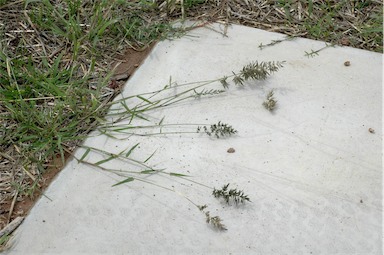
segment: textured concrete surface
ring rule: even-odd
[[[260,50],[259,45],[285,38],[284,35],[240,26],[229,26],[227,37],[219,33],[224,28],[216,24],[214,29],[200,28],[179,39],[160,42],[127,84],[123,93],[124,97],[140,94],[153,102],[165,95],[142,94],[164,88],[171,80],[179,84],[219,78],[237,71],[252,61],[286,61],[283,68],[264,81],[246,83],[242,88],[231,85],[226,92],[219,95],[186,100],[142,114],[150,121],[135,119],[131,125],[162,124],[189,124],[210,125],[220,121],[232,125],[238,132],[235,136],[218,139],[209,137],[202,133],[181,133],[196,130],[197,125],[165,126],[162,132],[177,132],[173,134],[146,136],[115,135],[122,140],[95,134],[84,143],[115,154],[141,143],[129,157],[143,162],[155,151],[153,156],[146,164],[168,172],[175,172],[190,175],[187,179],[161,174],[144,175],[138,180],[114,187],[112,185],[126,178],[71,160],[45,193],[52,200],[42,197],[13,237],[13,245],[7,254],[382,254],[382,54],[344,47],[325,48],[312,58],[304,54],[325,47],[324,42],[296,38]],[[229,206],[211,196],[212,187],[220,188],[225,183],[243,190],[253,202],[238,206]],[[205,222],[205,215],[192,204],[205,205],[212,216],[219,215],[228,229],[225,233],[217,231]],[[140,171],[146,168],[132,162],[115,159],[100,165],[110,169]],[[272,114],[261,105],[269,90],[273,89],[279,105]],[[85,160],[96,162],[104,158],[101,154],[90,152]],[[174,86],[166,92],[170,95],[180,92],[189,86]],[[137,98],[127,99],[127,106],[131,108],[144,100]],[[149,134],[160,130],[156,127],[133,131]],[[209,85],[206,89],[222,89],[221,83],[217,82]],[[77,158],[84,154],[85,149],[78,149]],[[129,125],[127,119],[114,126]],[[170,189],[162,188],[142,181],[151,182]],[[227,153],[228,148],[234,148],[236,153]],[[122,110],[122,105],[114,107],[114,111]],[[345,66],[344,61],[350,61],[350,66]]]

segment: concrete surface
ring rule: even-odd
[[[281,39],[285,35],[239,26],[228,27],[228,37],[222,36],[223,27],[215,24],[214,29],[200,28],[179,39],[160,42],[125,87],[123,97],[162,89],[171,80],[180,83],[220,78],[240,69],[251,61],[286,61],[283,68],[264,81],[246,83],[244,87],[231,86],[226,93],[215,96],[188,100],[144,114],[151,122],[135,119],[133,125],[157,123],[164,117],[163,124],[213,124],[219,121],[232,125],[239,132],[234,136],[219,140],[197,133],[150,136],[131,136],[127,139],[119,140],[99,135],[88,139],[84,144],[115,153],[141,143],[130,156],[134,159],[143,161],[156,152],[146,164],[167,171],[191,175],[190,180],[212,187],[218,188],[227,183],[244,191],[253,202],[238,206],[229,206],[211,196],[212,189],[177,177],[158,174],[142,176],[143,180],[169,188],[175,192],[136,180],[127,184],[111,187],[125,178],[73,160],[65,168],[47,190],[46,197],[41,198],[14,236],[13,246],[6,254],[382,254],[382,54],[344,47],[326,48],[313,57],[306,57],[304,53],[324,47],[324,42],[302,39],[285,41],[262,50],[257,46]],[[192,204],[207,205],[212,216],[219,215],[228,229],[225,233],[217,231],[205,222],[205,216]],[[144,169],[128,161],[114,160],[101,165],[107,168],[138,171]],[[274,89],[278,107],[273,114],[261,105],[270,89]],[[195,131],[197,125],[169,127],[167,132]],[[104,157],[96,153],[90,153],[85,160],[96,162]],[[170,96],[188,86],[168,90]],[[132,106],[141,99],[127,100],[127,105]],[[206,88],[222,88],[218,81]],[[150,133],[159,129],[135,130]],[[226,153],[229,147],[235,148],[235,153]],[[85,149],[79,149],[76,156],[82,156]],[[350,61],[350,66],[345,66],[344,61]]]

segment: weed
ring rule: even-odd
[[[113,133],[144,136],[153,135],[161,135],[181,133],[191,133],[191,131],[163,131],[168,128],[178,126],[185,126],[194,124],[185,124],[181,125],[169,124],[138,126],[132,125],[133,119],[138,118],[147,121],[151,121],[148,115],[151,111],[178,103],[184,101],[199,98],[206,96],[212,96],[224,93],[226,90],[210,89],[206,89],[207,86],[220,81],[223,86],[223,79],[226,80],[231,77],[240,77],[245,81],[265,79],[270,75],[278,70],[282,67],[284,62],[258,62],[256,61],[246,65],[239,71],[223,78],[215,79],[211,80],[179,84],[170,80],[169,84],[158,90],[138,95],[133,95],[113,102],[108,105],[121,104],[120,110],[111,110],[106,117],[114,117],[116,120],[112,123],[101,124],[98,129],[102,133],[108,135],[113,135]],[[212,135],[218,138],[234,134],[238,132],[229,125],[220,122],[211,126],[201,125],[198,126],[197,132],[203,131],[210,136]],[[133,130],[142,129],[155,128],[159,128],[159,132],[149,133],[140,133]],[[169,90],[174,90],[177,88],[179,92],[176,94],[169,95]],[[138,103],[127,105],[134,99],[139,99]],[[125,120],[130,120],[127,124],[118,125],[118,123]],[[229,87],[230,83],[226,81],[225,89]],[[201,92],[197,91],[202,88]],[[196,131],[192,131],[194,134]]]
[[[118,120],[100,126],[98,129],[102,134],[109,135],[114,132],[123,133],[131,135],[140,135],[145,136],[157,134],[164,134],[162,135],[187,133],[178,131],[163,132],[163,128],[181,126],[180,124],[164,124],[164,117],[156,125],[132,125],[133,118],[140,118],[147,121],[151,120],[149,112],[160,107],[164,107],[175,104],[183,100],[199,98],[203,96],[220,94],[225,92],[225,90],[206,89],[204,87],[215,82],[221,81],[223,79],[218,79],[207,81],[182,84],[178,84],[170,80],[169,84],[162,89],[155,91],[139,95],[134,95],[118,100],[112,104],[120,103],[124,111],[120,111],[115,114],[112,112],[110,116],[119,116]],[[149,175],[153,174],[166,175],[177,177],[189,182],[192,182],[213,190],[212,194],[217,198],[223,198],[227,204],[233,203],[238,204],[246,201],[250,201],[249,197],[242,191],[235,189],[228,189],[229,184],[223,186],[223,188],[218,190],[187,178],[188,176],[181,173],[167,172],[163,169],[155,169],[146,163],[154,156],[155,152],[144,160],[138,160],[131,157],[133,151],[137,149],[139,144],[138,143],[129,148],[123,150],[116,154],[112,153],[96,148],[83,146],[85,151],[82,157],[77,161],[115,174],[124,179],[111,186],[117,186],[135,181],[139,181],[162,188],[180,195],[196,206],[197,208],[205,214],[206,222],[218,230],[223,231],[227,229],[219,216],[211,216],[209,211],[205,211],[207,205],[199,206],[190,199],[176,191],[174,188],[170,188],[141,177],[141,175]],[[272,73],[277,71],[282,66],[281,62],[253,62],[250,64],[246,65],[237,73],[233,72],[233,76],[241,77],[245,80],[255,80],[264,79]],[[209,126],[200,124],[197,128],[197,133],[203,132],[210,136],[220,138],[233,135],[239,132],[230,125],[220,121]],[[121,160],[130,164],[134,168],[139,170],[131,170],[111,169],[102,165],[115,160]],[[90,162],[85,159],[92,152],[102,154],[104,158],[96,162]],[[187,87],[176,94],[162,96],[161,94],[177,87],[178,89]],[[160,128],[159,133],[138,133],[138,130]],[[126,102],[133,99],[137,99],[137,103],[130,107]],[[120,125],[117,123],[125,119],[129,119],[129,123]],[[201,93],[196,91],[202,87]],[[146,117],[142,116],[145,112]],[[183,124],[187,126],[192,124]]]

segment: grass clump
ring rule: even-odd
[[[155,40],[177,34],[181,29],[173,29],[169,21],[159,17],[152,18],[155,10],[144,9],[140,3],[128,1],[85,0],[59,0],[54,3],[48,0],[28,1],[0,1],[1,18],[0,25],[0,151],[1,193],[0,204],[14,199],[18,201],[27,195],[33,195],[42,185],[44,172],[49,168],[56,157],[60,157],[63,164],[66,156],[103,120],[111,101],[118,92],[108,86],[114,60],[124,52],[127,47],[142,49]],[[6,216],[0,215],[0,229],[11,220],[12,210]]]

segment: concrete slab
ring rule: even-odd
[[[125,179],[130,174],[119,172],[121,176],[72,160],[48,189],[45,197],[40,199],[13,238],[13,246],[6,254],[382,254],[382,55],[353,48],[329,47],[312,57],[305,56],[305,52],[315,51],[325,46],[324,42],[302,39],[285,41],[261,50],[258,45],[284,39],[284,35],[240,26],[229,26],[227,38],[219,33],[224,28],[217,24],[212,29],[200,28],[179,39],[160,42],[125,87],[123,98],[161,89],[172,80],[179,84],[219,78],[237,71],[252,61],[286,61],[283,68],[264,81],[246,83],[243,87],[231,86],[224,94],[183,101],[142,114],[151,122],[135,119],[132,125],[166,124],[195,124],[187,125],[164,126],[162,132],[177,132],[173,134],[138,136],[118,134],[119,140],[101,135],[89,138],[84,144],[116,154],[141,143],[129,157],[143,162],[155,151],[153,156],[146,164],[165,171],[192,175],[188,179],[159,174],[141,176],[142,180],[111,187],[117,182]],[[220,188],[225,183],[243,190],[253,202],[238,206],[229,206],[211,196],[212,187]],[[238,132],[235,136],[218,139],[195,133],[197,125],[210,125],[219,121],[232,125]],[[223,232],[217,231],[205,222],[205,215],[192,204],[207,205],[212,216],[219,215],[228,229]],[[100,165],[106,168],[140,171],[146,168],[133,162],[115,159]],[[272,114],[261,105],[269,89],[273,89],[279,106]],[[150,100],[184,91],[190,85],[178,86],[153,96],[142,95]],[[94,163],[107,157],[91,151],[85,159]],[[158,127],[134,130],[142,135],[160,131]],[[136,97],[126,101],[131,108],[144,100]],[[208,84],[206,89],[221,89],[221,83]],[[86,149],[80,149],[76,154],[80,158]],[[114,124],[128,126],[128,120]],[[235,148],[235,153],[227,153],[229,147]],[[121,111],[121,104],[110,111]],[[162,188],[142,181],[147,181],[170,189]],[[350,66],[345,66],[344,61],[350,61]]]

